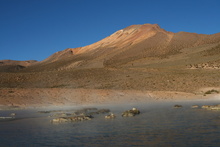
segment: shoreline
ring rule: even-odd
[[[215,99],[216,100],[220,99],[220,94],[214,93],[216,94],[210,94],[205,96],[203,91],[214,88],[205,88],[201,89],[194,93],[181,92],[175,91],[151,91],[129,90],[120,90],[98,89],[73,89],[51,88],[2,88],[0,91],[0,110],[5,109],[25,109],[31,107],[38,107],[61,106],[78,106],[89,105],[118,104],[137,103],[160,102],[173,102],[178,101],[211,100]]]

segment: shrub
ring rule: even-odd
[[[217,90],[211,89],[213,90],[209,90],[204,93],[206,94],[219,93],[219,91]]]

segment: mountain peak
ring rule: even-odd
[[[79,53],[86,52],[84,51],[92,50],[96,49],[100,47],[115,47],[122,48],[132,44],[136,44],[153,36],[159,32],[164,32],[162,33],[167,34],[168,32],[160,28],[159,25],[155,24],[145,24],[141,25],[132,25],[118,31],[117,31],[111,35],[91,45],[83,47]]]
[[[150,29],[154,28],[161,29],[159,25],[157,24],[144,24],[142,25],[138,24],[136,25],[132,25],[127,27],[121,30],[127,31],[125,30],[139,30],[140,29],[141,30],[146,29]]]
[[[220,34],[210,35],[202,35],[191,33],[174,33],[167,31],[163,29],[157,24],[138,24],[136,25],[132,25],[120,30],[105,38],[95,43],[83,47],[75,48],[69,48],[65,50],[56,53],[52,55],[48,58],[38,64],[42,64],[45,62],[50,63],[54,62],[59,63],[63,65],[66,64],[64,69],[71,68],[87,68],[112,67],[127,64],[136,60],[138,61],[147,59],[147,57],[152,58],[161,58],[180,53],[182,49],[200,46],[207,44],[219,43],[220,39]],[[56,63],[52,65],[57,66]],[[61,69],[64,70],[63,66]]]
[[[91,51],[93,51],[100,48],[115,48],[115,47],[120,49],[133,45],[137,44],[145,40],[154,36],[158,33],[161,33],[165,35],[166,36],[172,37],[173,33],[172,32],[168,32],[161,28],[160,27],[158,24],[135,24],[137,25],[132,25],[118,31],[117,31],[109,36],[93,44],[86,46],[78,48],[77,51],[72,52],[72,50],[76,50],[74,49],[70,49],[63,51],[57,55],[55,55],[56,57],[65,54],[65,56],[67,51],[68,53],[68,55],[73,55],[85,53]],[[71,50],[71,53],[68,52]]]

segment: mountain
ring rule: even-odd
[[[38,62],[35,60],[20,61],[12,60],[0,60],[0,72],[4,72],[9,71],[9,72],[11,71],[15,71],[23,69],[27,67],[36,63]]]
[[[11,62],[0,61],[3,66],[0,66],[0,88],[39,88],[84,89],[106,89],[117,90],[166,91],[171,91],[190,92],[194,93],[199,89],[209,87],[220,87],[220,71],[220,33],[209,35],[184,32],[172,33],[161,28],[156,24],[145,24],[143,25],[133,25],[120,30],[105,38],[93,44],[87,46],[75,48],[69,48],[59,52],[55,53],[43,61],[37,62],[34,61],[27,64],[27,61],[23,62]]]
[[[207,46],[214,46],[219,44],[220,40],[220,33],[210,35],[182,32],[175,33],[169,32],[161,28],[156,24],[146,24],[142,25],[133,25],[118,31],[107,37],[93,44],[84,47],[74,48],[70,48],[56,53],[32,67],[28,68],[31,70],[59,70],[75,68],[91,68],[114,67],[118,67],[127,65],[140,60],[149,60],[149,58],[159,58],[161,59],[171,57],[169,56],[180,54],[185,49],[193,48],[191,49],[192,53],[196,48]]]

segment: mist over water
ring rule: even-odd
[[[205,104],[219,104],[219,100],[214,101],[204,101],[172,102],[149,103],[118,105],[106,105],[92,106],[99,108],[108,108],[116,115],[116,119],[104,119],[105,114],[94,115],[93,119],[89,121],[53,124],[49,121],[53,118],[47,117],[52,114],[39,114],[36,109],[28,110],[16,110],[17,115],[15,120],[9,121],[0,121],[0,140],[1,146],[215,146],[220,145],[220,141],[218,137],[220,136],[220,111],[213,111],[201,109],[191,109],[191,105],[197,104],[201,106]],[[126,110],[130,109],[134,107],[138,108],[142,113],[133,117],[121,117],[121,113]],[[15,111],[0,111],[0,116],[7,115]],[[184,107],[177,109],[173,108],[173,104],[180,104]],[[69,107],[68,110],[81,108]]]

